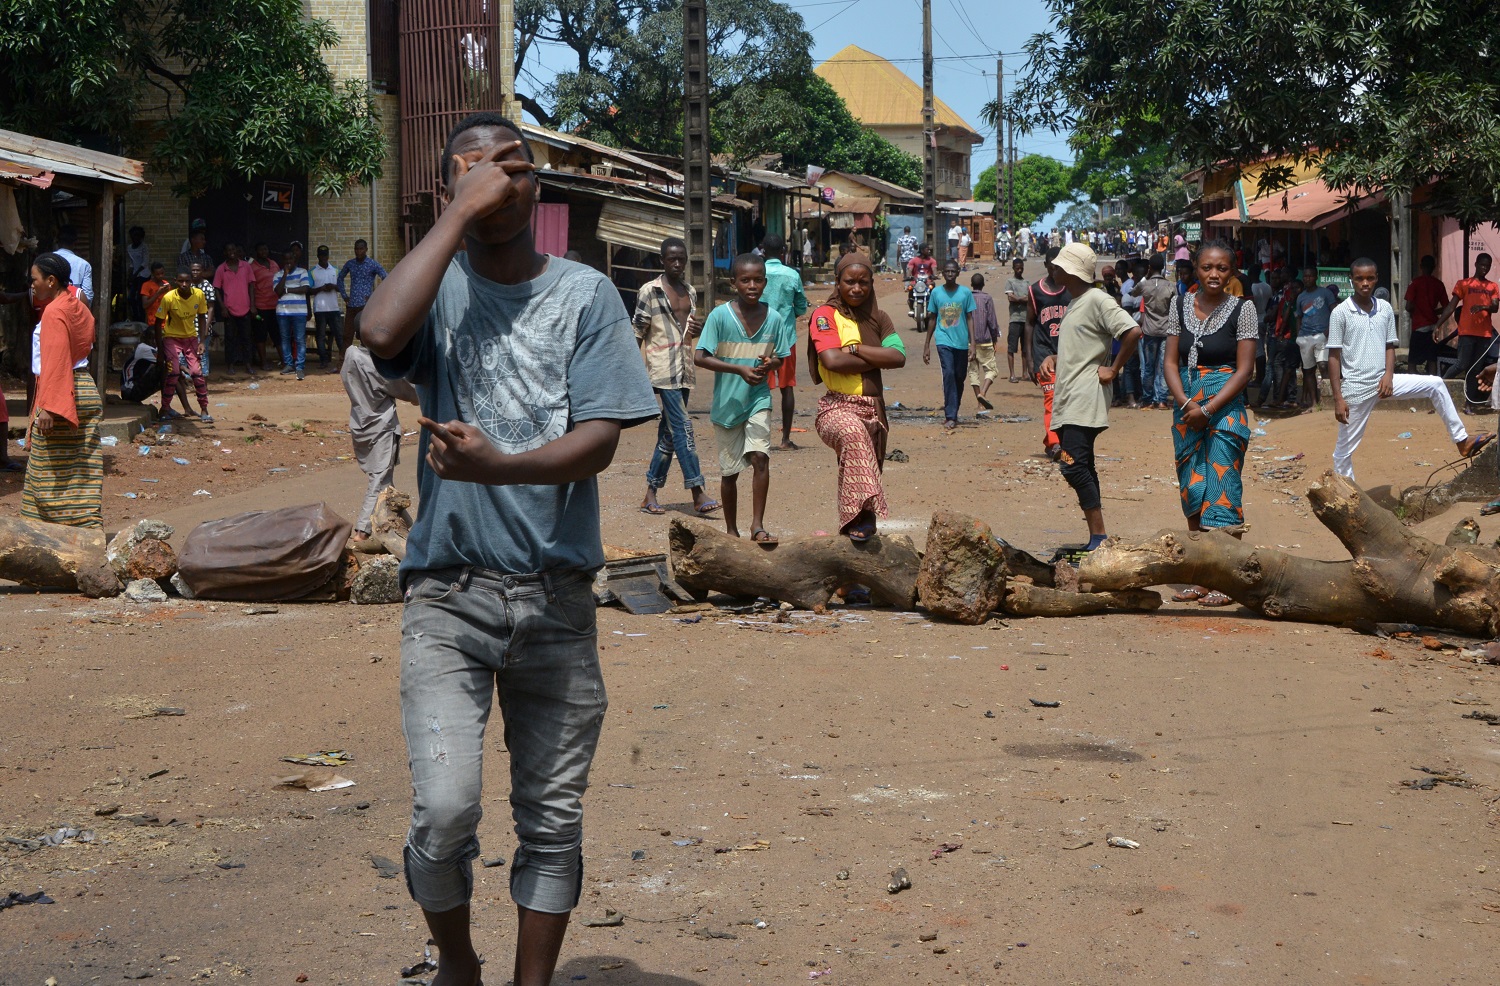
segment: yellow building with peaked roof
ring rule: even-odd
[[[923,158],[922,87],[890,61],[854,45],[848,45],[814,70],[840,95],[854,118],[910,155]],[[933,98],[937,157],[937,195],[940,200],[968,200],[971,196],[970,161],[973,147],[984,141],[977,131],[940,99]]]

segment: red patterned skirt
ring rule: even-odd
[[[840,527],[848,526],[863,510],[871,510],[881,519],[889,515],[881,478],[888,428],[883,400],[877,397],[834,393],[830,391],[820,399],[814,426],[822,441],[836,452],[839,464],[838,499]]]

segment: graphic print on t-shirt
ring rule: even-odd
[[[466,414],[504,452],[511,454],[533,450],[561,436],[566,431],[567,415],[566,375],[542,370],[565,365],[571,346],[559,346],[542,367],[537,365],[535,341],[529,340],[525,352],[527,367],[514,356],[511,333],[477,339],[469,333],[455,333],[452,339],[454,353],[463,371],[457,377],[458,399]],[[524,381],[530,384],[525,390],[506,385],[510,381]],[[553,335],[548,342],[562,340]]]

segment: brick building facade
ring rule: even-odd
[[[153,187],[125,198],[124,225],[144,227],[153,258],[172,266],[193,217],[208,221],[209,252],[218,259],[226,242],[239,242],[247,248],[257,240],[266,240],[275,255],[294,238],[305,241],[310,256],[318,244],[328,244],[337,263],[351,256],[354,239],[367,239],[371,254],[389,267],[405,253],[400,227],[400,126],[394,62],[396,49],[395,0],[310,0],[305,5],[310,16],[328,21],[339,34],[340,45],[323,53],[335,81],[354,79],[371,81],[385,143],[382,177],[368,186],[355,187],[340,195],[310,195],[303,175],[258,176],[250,181],[233,180],[203,197],[189,199],[172,193],[173,176],[153,167],[146,172]],[[290,191],[292,211],[284,213],[263,209],[264,197]],[[165,116],[163,105],[145,107],[145,118]]]

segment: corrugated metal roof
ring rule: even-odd
[[[521,126],[529,139],[535,139],[558,147],[575,147],[587,150],[602,157],[617,160],[645,173],[666,178],[670,183],[680,185],[684,179],[681,174],[627,151],[609,146],[572,134],[566,134],[546,129],[530,123],[522,122]]]
[[[939,202],[936,207],[940,211],[958,213],[964,213],[980,215],[989,215],[993,213],[994,203],[984,201],[964,200],[960,201]]]
[[[869,175],[834,171],[827,173],[824,178],[833,175],[837,175],[867,187],[891,198],[904,201],[922,201],[922,196],[920,192],[913,191],[900,186]]]
[[[609,199],[605,203],[598,219],[597,236],[601,241],[618,246],[627,246],[649,253],[658,253],[663,240],[669,237],[683,237],[685,216],[681,206],[676,208],[643,201],[628,201],[620,199]]]
[[[0,130],[0,156],[18,165],[52,172],[56,174],[104,181],[119,185],[146,186],[143,162],[6,130]]]
[[[738,172],[732,172],[733,176],[739,180],[781,190],[791,190],[808,187],[804,179],[762,169],[749,168]]]
[[[42,189],[50,187],[55,175],[45,169],[24,165],[4,159],[0,159],[0,181],[9,184],[27,184]]]
[[[920,126],[922,122],[922,88],[894,64],[855,45],[848,45],[814,70],[844,99],[851,114],[862,123],[870,127],[899,125]],[[964,130],[975,135],[977,131],[941,100],[934,98],[935,121],[938,125]]]

